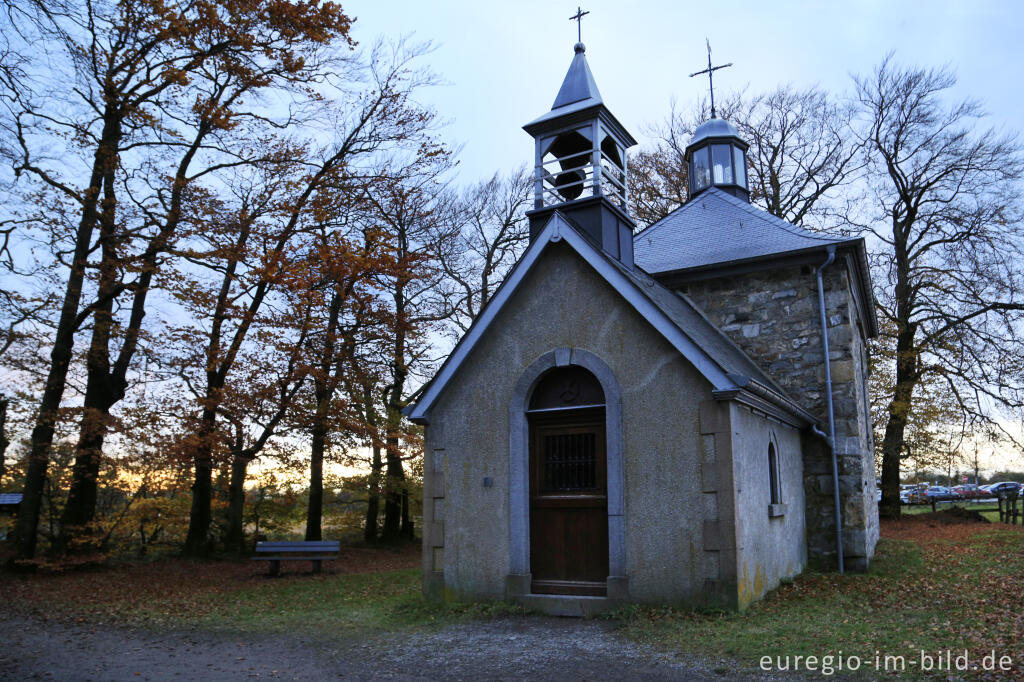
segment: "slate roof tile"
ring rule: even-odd
[[[648,273],[656,274],[703,266],[744,260],[835,244],[854,243],[858,238],[843,239],[825,236],[797,227],[719,189],[713,187],[633,237],[635,262]]]

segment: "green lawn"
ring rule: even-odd
[[[214,601],[215,608],[194,621],[196,625],[219,629],[272,632],[300,632],[309,630],[342,633],[347,630],[363,633],[432,625],[441,625],[473,618],[522,613],[522,608],[504,603],[438,605],[425,603],[421,597],[419,568],[399,571],[338,576],[327,580],[296,578],[264,581],[229,593],[218,594]]]
[[[975,510],[986,510],[979,513],[991,522],[999,522],[999,515],[997,509],[997,502],[994,500],[986,500],[980,502],[960,501],[953,504],[947,503],[940,503],[937,507],[937,511],[948,509],[952,506],[956,506],[970,511]],[[925,505],[906,505],[902,507],[902,514],[909,516],[914,516],[933,513],[930,503]]]

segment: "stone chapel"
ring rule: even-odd
[[[865,571],[879,539],[868,387],[867,341],[878,333],[864,240],[830,238],[787,223],[750,204],[746,173],[746,145],[732,124],[713,117],[699,127],[686,151],[690,184],[687,204],[640,232],[627,213],[627,149],[637,143],[602,100],[580,42],[551,110],[523,127],[535,140],[534,208],[528,213],[531,241],[521,260],[406,414],[425,428],[423,531],[423,590],[428,598],[456,600],[509,599],[555,615],[584,615],[632,601],[741,609],[809,565]]]

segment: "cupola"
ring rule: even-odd
[[[709,187],[714,186],[738,198],[749,201],[746,167],[746,151],[749,145],[742,140],[736,127],[727,121],[713,117],[696,128],[692,140],[685,150],[689,181],[689,196],[691,200]]]
[[[586,59],[584,44],[576,43],[572,61],[550,111],[523,127],[535,139],[534,208],[528,213],[532,237],[536,237],[555,209],[570,218],[607,253],[632,267],[632,235],[634,224],[627,214],[627,149],[637,142],[605,106]]]

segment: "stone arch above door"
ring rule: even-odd
[[[509,515],[510,569],[505,590],[509,597],[523,596],[530,593],[529,500],[529,429],[526,415],[532,393],[542,376],[551,368],[577,365],[587,369],[599,380],[605,400],[609,551],[608,597],[618,599],[628,598],[628,585],[626,573],[621,391],[612,369],[597,355],[582,348],[560,347],[544,354],[527,367],[515,385],[510,402]]]

